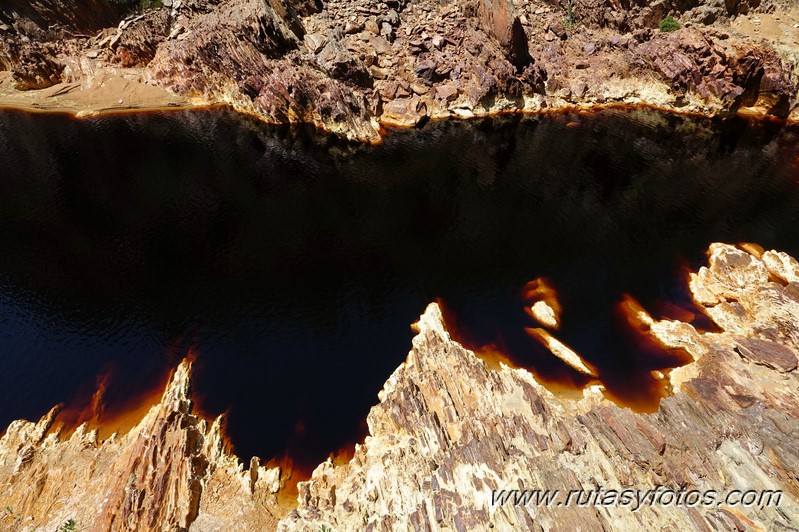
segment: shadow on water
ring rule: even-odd
[[[637,111],[431,124],[421,130],[393,133],[380,147],[354,147],[304,131],[269,128],[219,109],[77,120],[61,116],[0,112],[0,350],[5,370],[1,373],[0,426],[20,417],[37,418],[57,402],[69,402],[73,422],[117,416],[161,387],[168,370],[192,349],[198,359],[194,394],[206,414],[229,413],[227,430],[239,456],[290,457],[307,466],[360,438],[364,419],[381,386],[410,349],[411,325],[430,301],[442,300],[454,334],[474,348],[492,346],[551,385],[581,387],[588,381],[549,353],[524,330],[536,326],[525,310],[524,286],[534,278],[548,278],[564,311],[557,337],[595,366],[616,400],[649,410],[662,392],[649,380],[650,371],[680,364],[679,357],[642,346],[617,309],[628,293],[657,317],[693,313],[685,288],[685,271],[702,263],[708,243],[749,241],[799,254],[799,202],[797,134],[768,124],[722,123]],[[102,408],[92,407],[98,382],[103,384]]]

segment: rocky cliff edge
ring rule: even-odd
[[[51,530],[72,517],[86,530],[280,530],[284,531],[353,530],[621,530],[661,528],[679,530],[795,530],[799,525],[799,375],[799,262],[786,254],[750,246],[711,245],[708,265],[690,276],[689,285],[695,301],[721,330],[702,333],[686,322],[653,319],[639,307],[632,306],[631,318],[640,330],[668,348],[687,350],[694,362],[656,377],[666,380],[666,394],[655,413],[638,413],[607,400],[599,383],[575,395],[552,392],[538,383],[528,371],[502,365],[495,370],[449,337],[438,306],[432,303],[416,325],[418,332],[406,361],[389,377],[368,417],[369,434],[347,464],[321,463],[307,482],[300,483],[297,501],[281,501],[285,483],[279,469],[262,467],[255,458],[246,470],[223,444],[221,418],[209,423],[193,413],[188,395],[191,364],[185,360],[176,370],[161,400],[129,434],[102,441],[82,426],[66,440],[53,430],[56,409],[37,423],[15,421],[0,440],[0,526],[6,530]],[[721,496],[732,491],[767,490],[780,500],[747,505],[678,503],[629,505],[596,503],[549,505],[497,501],[497,490],[671,490],[681,492],[714,490]]]
[[[711,114],[737,112],[797,120],[797,51],[799,47],[799,5],[783,0],[660,0],[608,1],[418,0],[105,0],[45,0],[33,3],[7,0],[0,11],[0,104],[37,109],[59,109],[85,114],[114,110],[224,103],[271,123],[310,123],[351,140],[378,142],[384,127],[417,125],[431,118],[468,117],[499,112],[534,111],[622,104],[645,104]],[[669,16],[678,21],[676,25],[659,27]]]

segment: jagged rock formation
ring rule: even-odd
[[[96,430],[89,431],[83,424],[67,439],[61,439],[54,425],[59,410],[55,408],[37,423],[18,421],[11,423],[0,441],[0,522],[0,529],[8,531],[55,530],[70,519],[74,519],[82,530],[185,530],[193,523],[197,526],[210,522],[203,530],[266,530],[275,528],[279,511],[276,495],[281,485],[279,469],[262,467],[255,459],[247,472],[224,448],[221,417],[210,423],[193,414],[188,394],[191,364],[185,360],[175,371],[159,404],[153,407],[139,424],[126,435],[98,442]],[[246,522],[239,519],[240,514],[247,514]]]
[[[223,449],[219,419],[209,425],[191,412],[188,396],[189,362],[180,364],[160,403],[127,435],[101,442],[83,427],[64,442],[52,428],[55,410],[36,423],[14,421],[0,441],[0,506],[8,508],[0,517],[3,530],[51,530],[72,516],[90,530],[319,530],[322,525],[333,530],[620,530],[670,528],[678,530],[791,530],[799,526],[799,480],[795,474],[799,451],[799,375],[799,262],[783,253],[714,243],[710,248],[708,265],[689,278],[694,299],[723,331],[702,333],[689,324],[670,320],[656,321],[634,306],[631,321],[668,347],[687,350],[695,361],[661,376],[669,393],[655,413],[638,413],[607,400],[598,384],[573,394],[554,393],[540,385],[528,371],[504,366],[494,369],[450,338],[435,303],[422,315],[409,357],[389,378],[368,418],[369,435],[347,465],[320,464],[309,482],[300,483],[297,507],[292,511],[276,502],[282,479],[278,470],[259,467],[255,460],[247,472]],[[617,505],[552,506],[492,504],[492,489],[646,489],[658,486],[678,490],[782,490],[780,506],[682,505],[642,504],[639,509]]]
[[[0,78],[0,102],[30,106],[61,107],[78,111],[105,110],[78,96],[80,91],[103,85],[108,74],[160,87],[182,98],[181,105],[223,102],[273,123],[309,122],[353,140],[379,141],[381,126],[412,126],[431,118],[466,117],[507,110],[537,111],[573,105],[644,103],[711,113],[756,107],[760,113],[796,118],[796,53],[799,34],[799,11],[789,3],[753,0],[604,2],[513,2],[509,0],[409,1],[343,0],[282,2],[275,0],[165,0],[162,7],[131,11],[137,3],[95,0],[87,8],[73,9],[74,0],[48,0],[31,4],[15,1],[0,6],[0,69],[10,72],[10,79]],[[757,27],[731,26],[730,20],[754,11],[771,18],[776,38],[760,39]],[[679,17],[687,27],[673,33],[662,33],[656,27],[668,13]],[[142,106],[134,93],[120,97],[119,108]],[[59,89],[26,98],[18,92],[54,87]]]
[[[25,34],[38,31],[38,36],[47,39],[67,37],[71,33],[96,31],[117,24],[122,17],[131,11],[131,2],[108,0],[56,0],[50,1],[4,0],[2,10],[0,10],[0,21],[15,25],[24,25]]]
[[[691,277],[691,292],[725,332],[700,334],[689,324],[672,321],[655,322],[643,314],[637,318],[665,345],[688,350],[696,361],[667,375],[672,392],[655,414],[639,414],[606,401],[597,387],[587,389],[579,400],[554,394],[537,383],[527,371],[505,367],[497,372],[449,338],[437,307],[431,305],[418,324],[419,332],[407,361],[390,377],[368,419],[370,434],[347,466],[335,467],[325,462],[300,489],[299,508],[281,523],[281,530],[316,530],[323,524],[337,530],[625,530],[654,529],[697,530],[792,529],[799,524],[799,483],[794,472],[799,449],[795,436],[799,428],[797,357],[799,345],[799,263],[784,254],[769,252],[758,257],[728,245],[714,244],[710,250],[710,265]],[[676,489],[777,489],[785,491],[779,508],[645,506],[636,512],[618,506],[569,508],[503,505],[491,506],[491,489],[577,489],[648,489],[659,485]]]

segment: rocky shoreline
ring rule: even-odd
[[[505,112],[537,112],[624,104],[656,106],[670,110],[714,115],[738,113],[798,121],[796,64],[799,47],[799,6],[778,0],[617,2],[514,2],[510,0],[465,0],[442,4],[429,0],[408,1],[346,0],[280,2],[276,0],[161,0],[142,8],[135,2],[56,0],[33,3],[11,0],[0,11],[0,106],[69,111],[81,116],[116,110],[203,106],[222,103],[271,123],[308,123],[353,141],[378,142],[385,127],[411,127],[432,119],[473,117]],[[660,31],[659,23],[671,14],[683,26],[675,31]]]
[[[300,530],[508,530],[529,529],[620,530],[672,527],[679,530],[791,530],[799,526],[799,485],[794,466],[799,456],[799,410],[797,365],[799,349],[799,262],[785,254],[755,247],[712,244],[707,265],[689,277],[693,300],[721,329],[704,333],[679,320],[656,320],[633,306],[630,317],[643,332],[666,347],[688,351],[694,361],[663,376],[669,392],[655,413],[638,413],[607,400],[600,384],[566,395],[545,389],[528,371],[501,365],[495,370],[449,337],[438,306],[432,303],[416,325],[418,333],[406,361],[389,377],[368,417],[369,434],[347,464],[320,463],[309,481],[300,483],[297,500],[287,498],[287,473],[253,459],[246,469],[223,445],[223,419],[205,420],[193,412],[189,389],[191,363],[185,360],[175,371],[161,399],[129,433],[98,442],[97,432],[83,426],[68,438],[60,436],[56,408],[38,422],[13,421],[0,442],[0,528],[15,531],[52,530],[73,517],[83,530],[197,530],[201,531]],[[613,504],[571,507],[491,504],[492,489],[654,489],[658,486],[675,490],[780,490],[780,505],[645,505],[637,510]]]

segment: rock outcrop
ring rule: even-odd
[[[52,0],[44,1],[14,0],[4,0],[0,13],[0,21],[12,26],[26,35],[34,33],[40,38],[49,39],[63,38],[82,32],[89,33],[118,24],[121,18],[131,12],[134,3],[123,0]]]
[[[721,332],[700,332],[688,323],[670,320],[656,321],[635,305],[630,320],[666,347],[688,351],[694,361],[660,376],[669,392],[655,413],[638,413],[607,400],[599,383],[577,393],[553,392],[540,385],[527,370],[502,366],[495,370],[449,337],[438,306],[432,303],[416,325],[418,332],[406,361],[389,377],[368,417],[369,434],[347,464],[322,463],[300,487],[294,510],[277,502],[283,484],[279,470],[263,468],[254,460],[247,472],[223,447],[220,419],[209,424],[192,413],[188,393],[190,362],[179,366],[161,400],[129,434],[101,442],[83,427],[63,441],[53,429],[55,410],[36,423],[14,421],[0,441],[0,524],[4,530],[51,530],[71,517],[88,530],[321,530],[615,530],[648,529],[703,530],[791,530],[799,526],[799,480],[795,474],[799,453],[799,382],[799,262],[784,253],[714,243],[709,249],[709,264],[690,276],[689,286],[695,301],[720,328]],[[558,504],[513,503],[514,497],[497,500],[497,490],[562,490]],[[610,490],[650,490],[673,495],[624,504],[606,502]],[[755,504],[725,504],[723,497],[734,491],[769,490],[769,495]],[[564,506],[567,492],[577,489],[601,490],[599,501]],[[692,490],[715,490],[717,499],[694,501]]]
[[[61,438],[56,423],[58,408],[54,409],[38,422],[16,421],[11,424],[0,441],[0,527],[6,531],[55,530],[72,518],[82,530],[187,530],[191,524],[212,523],[201,530],[266,530],[275,528],[279,511],[276,495],[281,486],[280,469],[262,467],[255,459],[247,471],[225,450],[221,417],[209,423],[193,413],[189,396],[190,362],[184,361],[175,371],[158,405],[152,407],[140,423],[124,436],[98,441],[97,432],[82,425],[68,438]],[[248,517],[244,522],[238,518],[243,513]]]
[[[11,72],[14,88],[0,83],[0,104],[33,105],[15,93],[80,82],[83,90],[102,83],[99,75],[113,75],[163,88],[184,98],[183,105],[224,103],[273,123],[311,123],[352,140],[379,141],[382,126],[413,126],[432,118],[466,117],[504,111],[539,111],[566,107],[644,103],[691,111],[719,113],[754,107],[757,113],[796,119],[796,52],[799,35],[799,11],[789,3],[721,0],[711,3],[690,1],[580,2],[515,2],[508,0],[409,1],[343,0],[288,2],[257,0],[173,0],[144,2],[160,6],[140,10],[135,2],[91,1],[91,7],[70,9],[74,0],[47,0],[29,5],[15,1],[0,7],[0,70]],[[42,93],[38,105],[85,111],[89,104],[68,97],[73,89]],[[730,25],[753,12],[773,18],[774,39],[760,39],[758,26]],[[685,27],[672,33],[659,31],[658,23],[669,14],[679,17]],[[129,94],[119,106],[138,106]]]
[[[691,277],[690,286],[696,300],[725,331],[718,333],[699,333],[690,324],[637,317],[663,345],[687,350],[696,361],[663,377],[670,380],[671,395],[663,399],[656,414],[640,414],[604,400],[600,387],[588,387],[578,401],[549,391],[537,383],[526,370],[504,367],[497,372],[449,338],[437,306],[430,306],[418,324],[419,332],[407,361],[390,377],[368,419],[370,434],[347,466],[319,465],[310,482],[300,484],[299,508],[281,523],[281,530],[317,530],[322,525],[338,530],[630,530],[662,528],[680,530],[789,530],[799,525],[799,483],[794,472],[799,449],[795,436],[799,428],[797,357],[799,347],[799,263],[782,253],[769,252],[757,257],[732,246],[716,244],[710,248],[710,265]],[[530,504],[492,504],[492,490],[559,489],[563,494],[576,489],[654,489],[659,486],[677,491],[770,489],[783,491],[780,508],[716,506],[644,505],[636,511],[615,504],[562,507]]]

